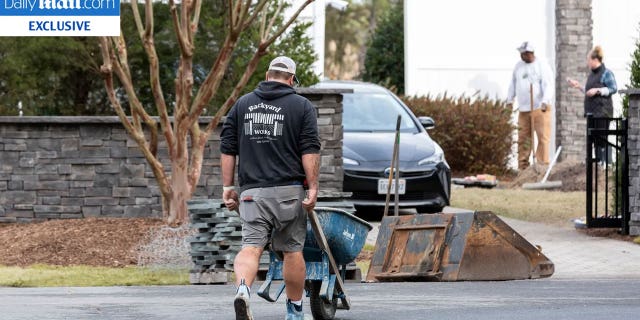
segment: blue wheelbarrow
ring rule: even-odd
[[[350,302],[345,292],[344,281],[346,273],[346,266],[357,257],[365,243],[368,232],[372,229],[371,225],[365,221],[343,210],[331,208],[316,208],[314,212],[310,212],[307,227],[307,233],[303,251],[306,267],[306,279],[305,286],[306,294],[310,299],[310,307],[315,320],[329,320],[334,318],[337,309],[350,310]],[[275,302],[286,288],[283,282],[278,289],[272,298],[270,291],[273,281],[283,280],[283,262],[276,252],[271,252],[269,269],[264,282],[257,293],[261,297],[270,302]]]

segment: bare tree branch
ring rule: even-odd
[[[110,52],[113,64],[112,68],[114,65],[117,72],[116,73],[120,79],[120,75],[128,79],[132,79],[131,78],[128,68],[127,56],[126,47],[123,47],[123,42],[124,36],[121,31],[120,37],[113,37],[109,38],[111,41],[111,50]],[[138,131],[142,131],[140,120],[138,113],[136,109],[132,107],[131,110],[132,126]],[[138,99],[135,96],[134,94],[134,99]]]
[[[111,58],[112,52],[111,39],[106,37],[100,37],[100,46],[103,62],[100,70],[105,81],[105,85],[109,99],[113,106],[116,113],[127,130],[129,132],[135,132],[120,103],[115,94],[113,82],[113,63]]]
[[[259,34],[262,41],[263,39],[265,33],[267,20],[268,15],[267,10],[263,10],[262,13],[260,25]]]
[[[198,0],[194,0],[194,11],[192,20],[191,25],[192,37],[195,37],[196,33],[197,33],[199,21],[201,10],[202,5],[202,1]]]
[[[105,87],[110,101],[114,108],[121,122],[129,134],[138,144],[141,148],[146,160],[148,161],[158,180],[167,180],[162,164],[155,158],[150,149],[145,147],[147,145],[143,132],[137,130],[127,117],[125,112],[121,105],[119,99],[116,97],[113,79],[114,64],[116,67],[116,71],[124,74],[122,69],[118,67],[119,63],[113,61],[116,55],[115,50],[111,44],[111,40],[105,37],[100,37],[100,46],[103,59],[103,63],[101,70],[105,83]],[[162,191],[163,193],[170,194],[169,184]]]
[[[228,12],[229,24],[229,32],[230,34],[233,30],[234,23],[233,10],[234,7],[233,0],[228,0],[227,3]]]
[[[242,28],[244,30],[248,28],[255,20],[257,17],[262,11],[264,7],[267,3],[267,0],[260,0],[257,4],[253,12],[250,16],[245,22],[245,23]]]
[[[188,116],[188,120],[185,124],[185,126],[190,127],[200,115],[205,106],[211,101],[221,82],[225,71],[231,59],[231,55],[239,38],[232,33],[228,34],[224,44],[218,56],[209,73],[200,87],[197,93]]]
[[[241,31],[238,26],[240,23],[241,19],[240,14],[241,16],[242,4],[242,0],[236,0],[233,11],[232,20],[233,31],[234,33],[238,33]]]
[[[190,57],[193,53],[191,28],[190,24],[191,20],[190,16],[191,14],[191,10],[192,0],[182,0],[182,3],[180,13],[181,18],[180,19],[180,28],[184,37],[184,42],[187,48],[187,54],[188,52]]]
[[[269,46],[281,35],[282,35],[297,18],[302,11],[311,3],[315,0],[306,0],[290,18],[285,25],[284,25],[273,34],[272,37],[262,43],[265,47],[265,48]]]
[[[205,141],[217,126],[221,118],[225,115],[235,102],[257,68],[261,57],[266,54],[266,50],[262,51],[259,50],[255,52],[247,66],[243,75],[234,88],[231,94],[222,106],[208,124],[204,132]]]
[[[157,154],[158,144],[158,129],[156,121],[148,115],[138,98],[130,75],[124,71],[129,69],[127,63],[127,57],[126,44],[122,35],[117,41],[118,50],[116,50],[118,59],[117,58],[114,65],[115,72],[128,95],[130,104],[133,121],[133,123],[138,132],[144,136],[144,132],[141,125],[139,117],[140,116],[148,127],[150,134],[150,141],[148,142],[144,139],[144,147],[148,148],[152,155]]]
[[[144,37],[144,30],[145,30],[143,26],[142,21],[138,7],[138,3],[137,0],[131,0],[131,5],[133,13],[134,19],[138,33],[141,39],[145,38]]]
[[[176,36],[180,50],[182,56],[186,57],[191,56],[187,54],[189,52],[185,37],[184,36],[184,32],[181,27],[181,23],[177,7],[174,0],[169,1],[172,19]]]
[[[243,5],[241,1],[238,2],[241,4],[240,15],[238,19],[237,26],[238,27],[240,31],[244,31],[243,27],[245,24],[246,18],[252,1],[250,0],[246,0],[246,1]]]
[[[269,32],[271,32],[271,30],[278,17],[278,16],[282,9],[284,4],[284,1],[279,1],[278,7],[277,8],[271,19],[267,28],[266,29],[266,34],[268,35]]]
[[[152,0],[146,0],[145,9],[145,22],[146,20],[145,27],[145,37],[148,38],[152,36],[153,32],[154,21],[153,12],[153,7]]]
[[[137,0],[132,0],[131,4],[141,40],[149,61],[150,83],[155,104],[160,118],[161,128],[164,136],[167,143],[170,156],[172,156],[172,152],[174,140],[174,135],[169,118],[165,99],[160,81],[159,61],[155,47],[154,40],[153,5],[151,0],[146,0],[145,13],[145,29],[142,31],[142,23],[138,8]],[[151,137],[156,139],[154,144],[152,138],[153,153],[157,152],[157,135]]]

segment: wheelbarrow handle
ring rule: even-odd
[[[328,244],[327,240],[315,211],[311,210],[309,213],[310,223],[319,246],[327,255],[329,260],[329,266],[330,270],[336,275],[336,283],[338,291],[342,293],[341,301],[345,309],[350,310],[350,302],[346,295],[344,283],[340,275],[340,269],[339,269]]]

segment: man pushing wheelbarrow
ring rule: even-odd
[[[273,251],[282,252],[284,281],[286,286],[286,319],[304,319],[302,303],[305,281],[305,263],[302,252],[307,232],[307,212],[312,211],[317,200],[320,144],[317,127],[316,110],[309,100],[297,94],[294,89],[296,66],[293,60],[287,57],[276,57],[270,64],[264,81],[252,92],[241,97],[228,114],[221,133],[221,162],[223,181],[223,200],[230,210],[239,210],[243,223],[243,245],[234,262],[237,290],[234,302],[236,319],[253,319],[249,305],[251,286],[257,275],[260,256],[269,242]],[[238,176],[241,192],[239,196],[234,187],[234,175],[237,156],[238,158]],[[305,180],[307,189],[305,195]]]

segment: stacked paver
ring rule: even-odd
[[[232,281],[233,262],[242,245],[242,223],[238,213],[225,208],[220,200],[193,200],[188,202],[188,209],[192,228],[198,232],[189,239],[191,248],[190,252],[193,263],[193,267],[190,273],[190,283],[195,284],[207,284],[226,283]],[[260,264],[268,264],[268,253],[264,253]]]

